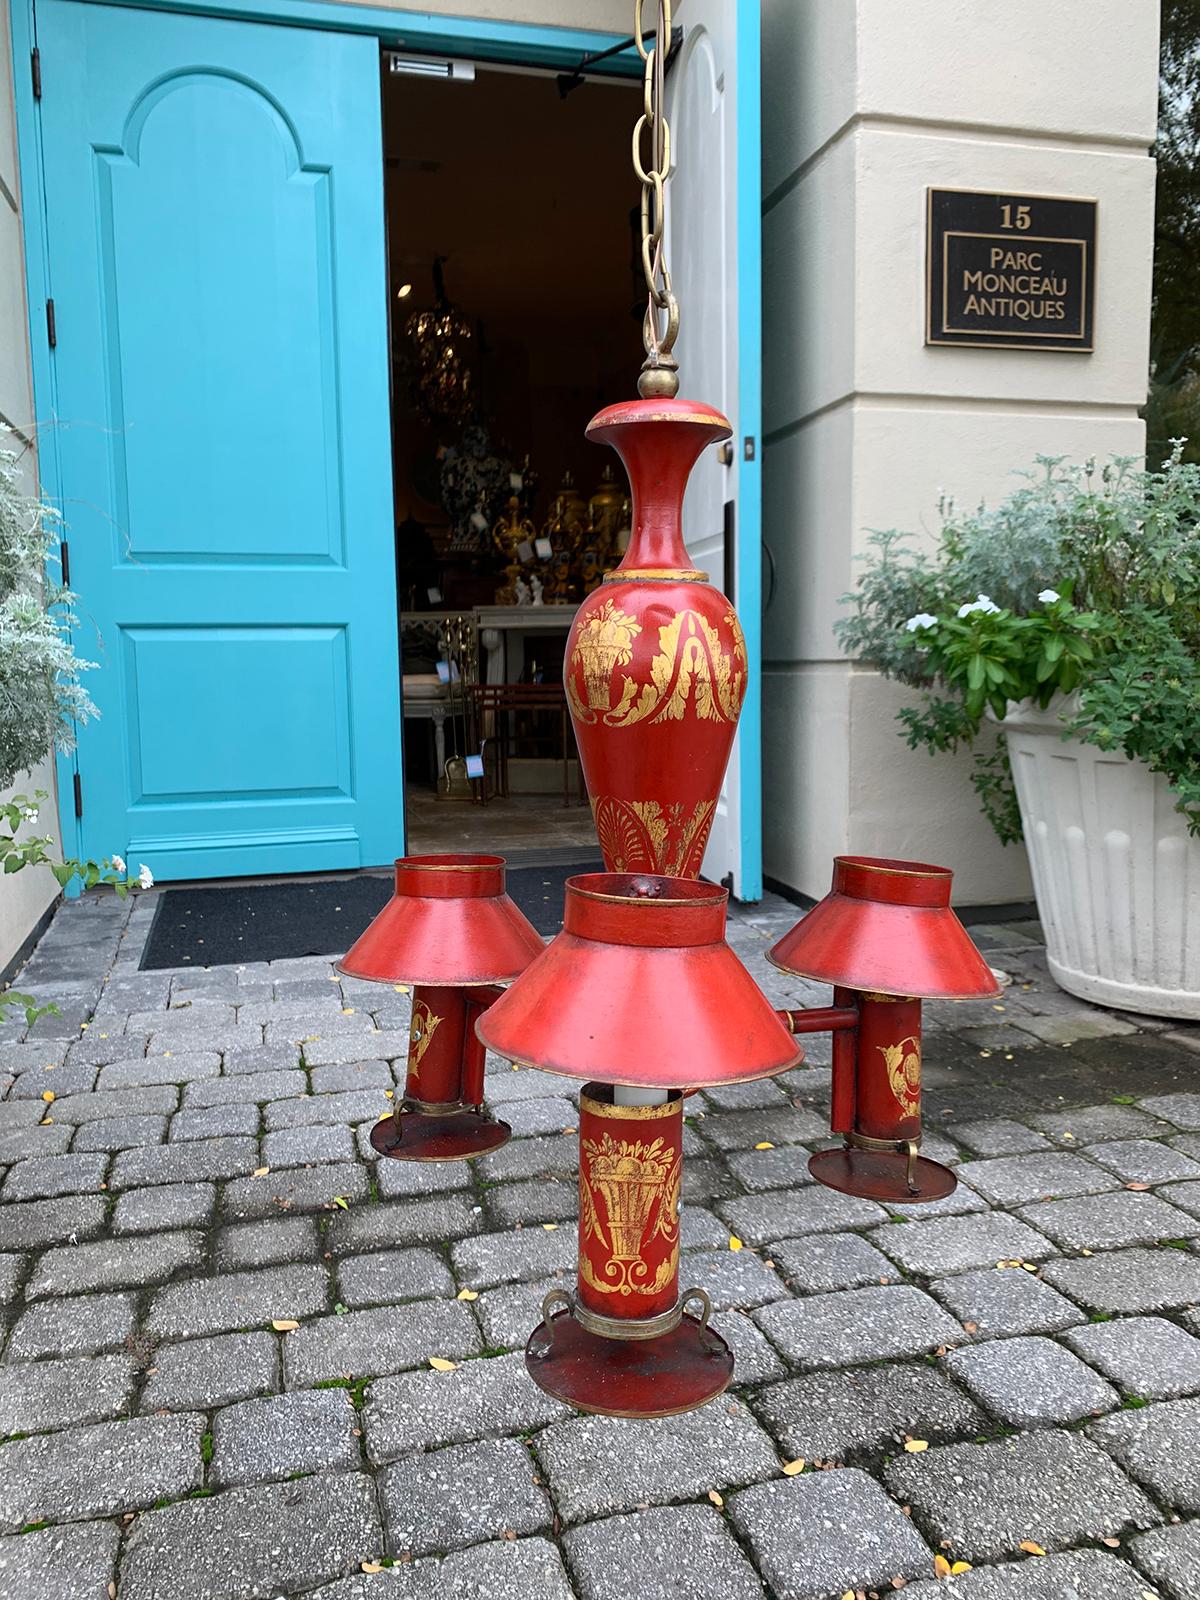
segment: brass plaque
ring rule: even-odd
[[[928,192],[926,344],[1090,352],[1094,349],[1095,240],[1097,204],[1095,200],[930,188]]]

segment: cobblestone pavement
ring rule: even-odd
[[[571,1083],[492,1062],[489,1100],[513,1126],[513,1142],[472,1166],[376,1163],[364,1136],[402,1080],[409,998],[402,990],[335,979],[326,958],[165,973],[137,971],[155,900],[95,896],[61,908],[20,979],[62,1014],[0,1031],[0,1285],[6,1305],[0,1396],[0,1600],[228,1600],[313,1594],[324,1600],[668,1600],[814,1600],[906,1590],[918,1600],[1199,1600],[1200,1553],[1200,1033],[1088,1009],[1052,987],[1032,925],[975,930],[1013,982],[998,1004],[927,1007],[927,1151],[958,1166],[958,1192],[937,1206],[886,1208],[814,1186],[804,1163],[823,1138],[828,1100],[828,1041],[810,1039],[808,1063],[779,1081],[707,1092],[690,1101],[683,1280],[708,1289],[739,1362],[734,1391],[692,1415],[648,1423],[576,1416],[531,1385],[519,1353],[548,1286],[570,1278],[574,1255],[575,1102]],[[776,973],[762,955],[795,914],[779,902],[736,915],[731,938],[777,1005],[819,1001],[824,992]]]

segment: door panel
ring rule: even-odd
[[[375,39],[62,0],[41,0],[38,10],[49,266],[58,340],[51,357],[56,445],[73,586],[80,595],[80,651],[100,664],[88,684],[102,715],[79,733],[83,854],[143,860],[162,878],[378,865],[402,849],[399,687],[394,576],[378,53]]]
[[[725,584],[739,614],[747,642],[748,692],[703,863],[702,874],[713,882],[731,878],[734,895],[751,900],[761,897],[760,572],[759,388],[761,367],[759,289],[759,153],[758,0],[688,0],[682,10],[683,46],[669,70],[667,99],[674,167],[668,202],[668,260],[681,310],[680,334],[675,349],[681,368],[681,393],[717,406],[730,418],[734,434],[731,460],[724,466],[714,450],[706,451],[692,474],[684,506],[684,527],[691,558],[718,584]]]

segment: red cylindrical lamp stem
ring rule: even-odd
[[[467,1035],[467,994],[461,989],[420,985],[413,992],[405,1098],[409,1104],[425,1108],[456,1106],[462,1101],[463,1054]]]
[[[921,1137],[921,1001],[864,992],[858,996],[859,1020],[853,1128],[835,1131],[852,1131],[869,1138],[896,1142],[919,1141]]]
[[[580,1203],[577,1314],[585,1326],[608,1337],[643,1338],[661,1333],[679,1321],[679,1203],[683,1129],[682,1094],[674,1090],[662,1104],[616,1106],[611,1085],[586,1084],[580,1094]]]

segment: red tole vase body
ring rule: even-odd
[[[611,872],[643,871],[678,877],[697,877],[746,690],[746,658],[742,631],[731,603],[689,561],[682,534],[682,503],[688,477],[705,446],[731,436],[729,422],[711,407],[683,400],[641,400],[611,406],[592,419],[587,437],[614,446],[626,467],[632,491],[633,523],[630,544],[621,563],[579,607],[566,648],[564,683],[605,866]]]

